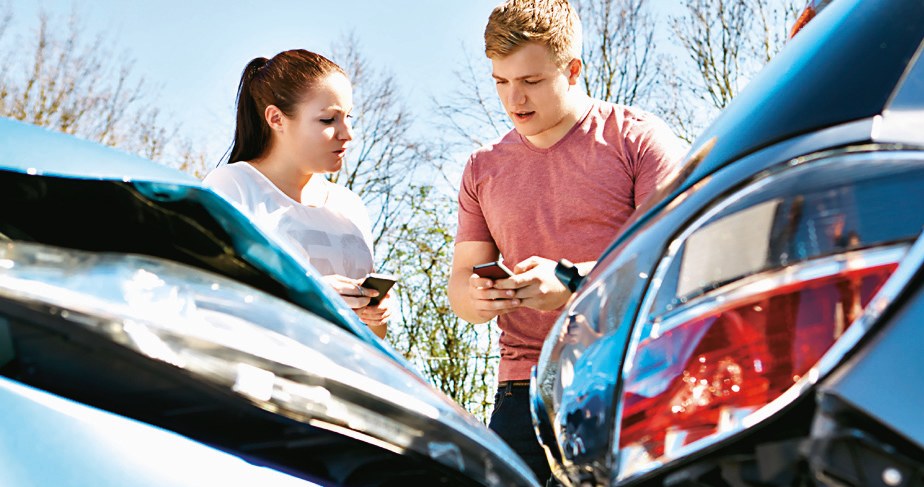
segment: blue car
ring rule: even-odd
[[[421,378],[394,350],[376,338],[301,256],[252,224],[238,208],[180,171],[69,136],[7,119],[0,119],[0,405],[0,485],[159,485],[338,485],[377,486],[400,485],[536,485],[530,470],[496,435]]]
[[[924,3],[919,0],[837,0],[813,2],[802,20],[813,18],[700,136],[677,173],[632,219],[582,282],[546,340],[531,385],[533,420],[556,477],[565,485],[776,486],[903,486],[924,484],[924,423],[921,412],[924,369],[919,346],[924,342],[922,279],[924,262]]]

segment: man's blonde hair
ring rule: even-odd
[[[567,0],[507,0],[492,11],[485,30],[485,53],[488,58],[505,57],[528,42],[538,42],[548,47],[556,63],[563,66],[572,59],[581,57],[582,34],[580,21],[576,12]]]

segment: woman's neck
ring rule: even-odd
[[[267,156],[256,158],[250,161],[253,166],[265,176],[282,192],[294,200],[300,203],[302,202],[302,192],[313,176],[313,173],[306,173],[296,169],[292,169],[297,166],[288,162],[278,157],[275,157],[271,154]]]

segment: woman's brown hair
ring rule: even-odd
[[[268,146],[270,138],[270,129],[264,118],[264,113],[267,106],[274,105],[288,117],[292,117],[295,112],[295,107],[310,88],[321,79],[331,73],[346,74],[337,64],[323,56],[303,49],[282,51],[270,59],[259,57],[250,61],[243,70],[237,94],[236,126],[228,162],[246,161],[254,159],[262,155]]]

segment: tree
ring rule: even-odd
[[[446,286],[451,258],[454,222],[454,199],[440,192],[439,185],[446,179],[440,162],[448,160],[444,147],[424,142],[423,135],[413,130],[411,113],[403,104],[399,88],[393,76],[373,68],[363,56],[356,37],[348,34],[333,50],[332,58],[346,70],[353,83],[356,119],[354,123],[355,145],[343,169],[331,179],[352,189],[363,198],[373,217],[376,258],[380,268],[401,275],[401,280],[395,289],[400,305],[400,316],[393,317],[389,327],[388,340],[438,388],[474,413],[484,416],[492,380],[486,381],[485,376],[493,373],[493,361],[488,358],[491,348],[483,344],[486,332],[457,319],[449,309]]]
[[[587,94],[592,97],[620,104],[632,105],[648,99],[652,92],[655,79],[656,60],[654,53],[654,37],[656,24],[648,6],[647,0],[575,0],[575,7],[582,21],[583,33],[583,50],[582,59],[584,66],[582,77]]]
[[[504,109],[497,96],[491,80],[491,73],[487,63],[483,61],[479,62],[467,57],[464,66],[453,71],[459,81],[457,88],[446,97],[444,101],[433,99],[439,117],[437,123],[443,136],[443,141],[451,151],[468,152],[509,131],[512,127]]]
[[[400,324],[396,328],[391,342],[408,357],[441,390],[471,412],[484,420],[488,417],[493,400],[494,374],[498,357],[494,352],[494,344],[498,336],[492,327],[467,323],[457,318],[450,309],[446,287],[449,277],[454,239],[454,221],[448,221],[447,217],[454,214],[456,199],[437,192],[433,186],[416,186],[414,190],[411,213],[415,216],[401,226],[402,237],[396,239],[392,252],[402,278],[402,285],[399,289],[402,312]]]
[[[390,246],[382,245],[404,210],[408,208],[408,183],[433,166],[424,146],[411,135],[412,116],[404,104],[395,79],[390,73],[381,72],[370,66],[361,51],[356,36],[351,33],[335,45],[332,57],[346,71],[354,86],[355,115],[354,130],[357,136],[349,156],[340,172],[330,178],[361,195],[368,208],[375,208],[373,225],[375,246],[387,252]],[[386,252],[382,260],[389,260]]]
[[[683,15],[671,17],[669,23],[671,30],[680,43],[684,59],[673,59],[667,91],[663,96],[662,107],[668,119],[689,140],[698,133],[723,110],[748,82],[782,47],[786,39],[787,26],[795,20],[797,9],[794,0],[683,0]],[[700,103],[690,103],[691,98]]]
[[[43,12],[39,14],[35,36],[27,41],[14,42],[12,47],[7,36],[13,12],[7,7],[0,18],[0,45],[6,54],[3,58],[4,69],[0,76],[0,115],[49,128],[131,152],[150,159],[163,161],[191,172],[201,170],[204,157],[189,141],[177,140],[178,128],[165,123],[155,102],[150,98],[151,90],[142,78],[133,74],[133,61],[124,55],[118,57],[107,47],[111,44],[103,35],[92,36],[83,28],[75,13],[71,15],[65,28],[60,28],[55,20]]]

